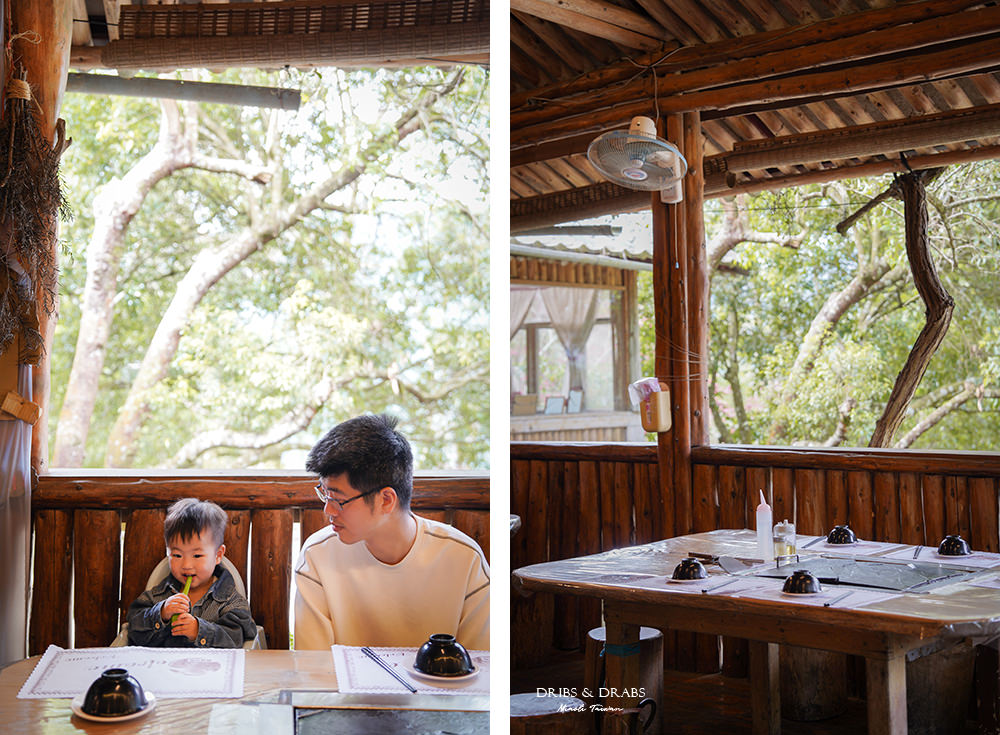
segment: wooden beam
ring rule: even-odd
[[[729,172],[754,170],[782,166],[894,153],[935,145],[944,145],[1000,135],[1000,104],[943,113],[904,120],[896,120],[854,127],[776,138],[761,142],[737,143],[733,152],[725,157],[726,167]]]
[[[103,0],[106,21],[108,25],[107,30],[109,41],[117,40],[119,36],[118,26],[120,18],[120,12],[121,0]]]
[[[547,5],[566,10],[625,29],[661,42],[666,36],[664,29],[643,15],[619,6],[597,0],[539,0]]]
[[[730,62],[776,53],[781,54],[871,32],[949,15],[980,4],[974,0],[932,0],[857,13],[795,28],[783,28],[746,37],[673,49],[665,59],[662,53],[644,55],[633,62],[625,61],[580,76],[571,81],[511,95],[512,121],[516,119],[515,112],[533,99],[552,100],[598,91],[605,87],[630,80],[635,76],[637,68],[655,66],[660,74],[682,74],[704,67],[713,67]]]
[[[594,36],[607,39],[625,47],[649,51],[659,48],[665,40],[664,36],[647,35],[615,24],[606,19],[595,18],[580,11],[576,5],[574,9],[540,0],[512,0],[511,9],[523,12],[558,24],[572,27]]]
[[[839,166],[833,168],[729,185],[717,184],[706,187],[706,198],[713,198],[721,196],[729,196],[740,193],[753,193],[809,184],[881,175],[887,173],[905,173],[908,169],[898,158],[864,164]],[[1000,146],[993,145],[934,154],[909,157],[907,163],[911,169],[917,170],[984,160],[1000,159]]]
[[[582,53],[576,47],[558,25],[528,14],[512,11],[512,15],[554,51],[562,59],[565,64],[574,69],[586,68],[594,64]]]
[[[511,201],[511,232],[515,233],[532,227],[552,225],[600,215],[643,210],[649,206],[649,193],[629,190],[607,182],[586,187]],[[741,193],[753,193],[803,185],[879,175],[886,173],[905,173],[908,169],[898,158],[862,164],[846,165],[765,179],[727,184],[724,178],[717,175],[706,175],[705,197],[709,199]],[[907,162],[911,169],[918,170],[975,161],[1000,159],[1000,144],[933,154],[908,157]],[[706,159],[705,170],[711,172],[726,156],[713,156]],[[581,208],[580,201],[588,203]]]
[[[510,232],[515,233],[523,230],[608,214],[645,209],[649,206],[649,193],[626,189],[610,182],[603,182],[588,187],[554,193],[531,198],[511,201]]]
[[[780,103],[787,107],[821,95],[850,96],[864,91],[912,84],[991,69],[1000,65],[1000,34],[994,29],[995,36],[925,53],[862,64],[848,68],[808,70],[785,77],[746,82],[719,89],[704,89],[666,96],[661,91],[657,93],[661,114],[698,110],[731,110],[742,105],[768,106]],[[569,136],[581,130],[623,125],[634,115],[650,115],[653,94],[634,92],[628,102],[605,105],[615,95],[602,97],[599,108],[593,104],[576,114],[566,114],[566,110],[558,109],[559,115],[548,115],[557,109],[553,104],[542,113],[531,113],[536,118],[541,114],[551,118],[538,123],[522,125],[512,114],[511,145],[515,146]],[[648,81],[648,75],[632,84],[637,89]]]
[[[70,509],[74,507],[128,509],[163,507],[163,499],[205,495],[227,508],[315,507],[318,503],[313,489],[315,478],[305,473],[266,472],[260,473],[158,471],[154,470],[121,471],[72,469],[56,471],[39,477],[31,498],[33,509]],[[420,473],[414,477],[413,507],[481,509],[489,503],[489,476],[479,473]]]

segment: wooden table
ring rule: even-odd
[[[906,735],[906,655],[928,654],[953,640],[970,639],[980,643],[996,639],[1000,631],[1000,591],[958,583],[924,594],[906,595],[859,608],[815,607],[782,600],[761,600],[714,594],[681,594],[674,584],[658,584],[688,552],[750,557],[755,555],[754,533],[744,530],[696,534],[590,556],[533,565],[514,571],[515,584],[524,589],[601,598],[610,653],[606,658],[607,688],[617,690],[605,703],[610,708],[634,707],[637,700],[626,691],[638,687],[638,656],[614,655],[637,643],[640,625],[738,637],[749,640],[753,733],[775,735],[780,732],[780,702],[778,688],[778,644],[788,644],[864,656],[866,662],[868,729],[869,735]],[[605,718],[606,732],[618,732],[614,716]]]
[[[234,733],[265,733],[269,735],[293,735],[296,727],[296,710],[311,709],[376,707],[387,709],[422,709],[480,711],[488,709],[488,698],[483,696],[427,695],[351,695],[338,693],[331,654],[327,651],[299,651],[255,650],[246,652],[244,694],[241,699],[159,699],[153,712],[137,719],[119,723],[92,722],[72,715],[69,699],[17,699],[17,693],[41,657],[37,656],[11,664],[0,670],[0,719],[5,732],[56,735],[85,732],[103,735],[185,733],[207,733],[211,735],[230,735]]]

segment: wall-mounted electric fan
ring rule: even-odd
[[[627,188],[638,190],[660,191],[663,202],[674,203],[681,201],[682,194],[681,182],[687,171],[687,162],[676,146],[656,136],[655,122],[648,117],[638,116],[633,118],[627,131],[615,130],[600,134],[588,147],[587,155],[592,164],[608,179]]]

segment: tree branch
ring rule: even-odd
[[[217,429],[200,433],[185,443],[170,461],[170,466],[177,467],[190,466],[200,456],[206,452],[219,447],[260,450],[279,443],[285,439],[307,428],[316,414],[336,390],[342,389],[361,376],[354,374],[336,381],[326,378],[317,383],[305,405],[296,406],[282,417],[263,433],[233,431],[229,429]]]
[[[917,290],[926,307],[926,321],[912,348],[909,356],[895,383],[882,415],[879,419],[869,443],[870,447],[888,447],[905,416],[906,409],[921,380],[932,357],[947,333],[955,303],[938,278],[927,240],[927,215],[925,182],[941,171],[931,170],[907,174],[900,179],[903,194],[906,228],[906,250]]]

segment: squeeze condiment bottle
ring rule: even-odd
[[[764,560],[768,561],[773,559],[772,519],[772,509],[767,503],[762,490],[760,490],[760,503],[756,509],[757,555]]]

